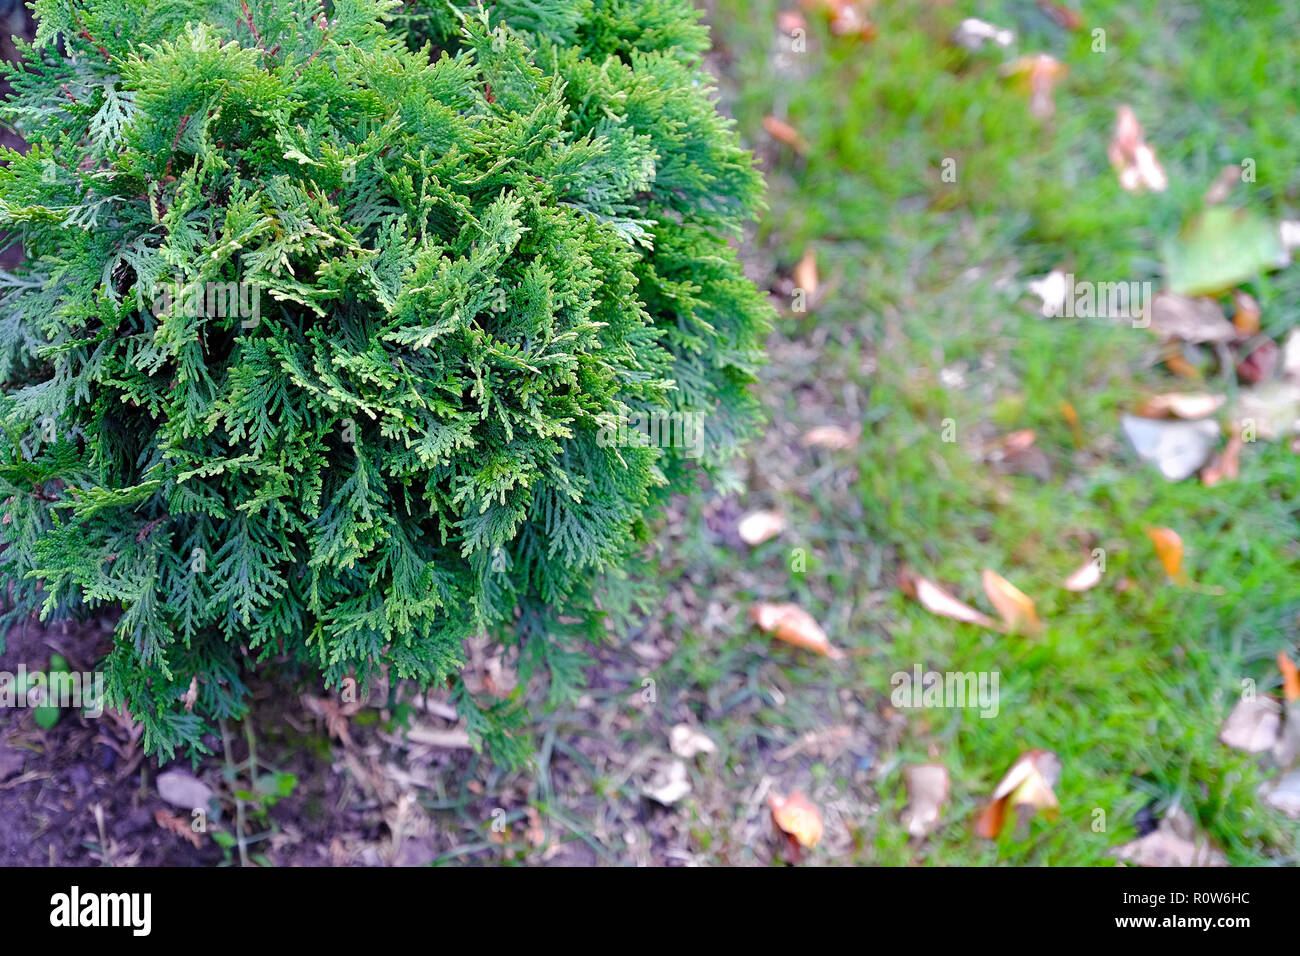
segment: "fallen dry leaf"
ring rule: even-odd
[[[819,277],[816,256],[813,250],[808,248],[793,269],[792,277],[796,287],[803,290],[808,298],[812,298],[816,293],[819,283]]]
[[[957,599],[929,580],[916,574],[905,566],[900,572],[899,578],[900,588],[910,597],[916,600],[927,610],[937,615],[960,621],[990,628],[997,629],[998,625],[993,619]]]
[[[818,808],[799,792],[795,791],[788,799],[775,794],[768,799],[774,823],[780,830],[794,839],[801,847],[811,849],[819,843],[823,835],[824,827]]]
[[[1149,527],[1144,530],[1153,543],[1158,558],[1169,577],[1177,583],[1186,583],[1186,576],[1182,568],[1183,554],[1183,544],[1180,536],[1172,529],[1161,527]]]
[[[691,792],[688,768],[682,760],[673,760],[661,765],[650,782],[642,791],[645,796],[664,806],[672,806]]]
[[[749,617],[764,631],[770,633],[779,640],[835,660],[843,659],[843,653],[831,645],[827,636],[821,627],[811,615],[796,604],[759,602],[750,608]]]
[[[1217,455],[1202,471],[1201,476],[1203,484],[1207,487],[1212,487],[1225,480],[1233,480],[1238,477],[1240,468],[1239,459],[1243,441],[1239,432],[1234,431],[1230,436],[1224,450]]]
[[[1279,651],[1277,658],[1278,667],[1283,677],[1283,692],[1286,702],[1293,702],[1300,698],[1300,671],[1297,670],[1297,666],[1285,651]]]
[[[1300,818],[1300,770],[1294,770],[1281,777],[1265,794],[1264,799],[1271,806],[1293,819]]]
[[[1227,746],[1250,753],[1266,752],[1275,745],[1282,727],[1281,708],[1273,701],[1264,697],[1240,699],[1229,714],[1222,727],[1218,739]]]
[[[1240,336],[1236,327],[1226,319],[1220,306],[1215,300],[1203,297],[1189,297],[1170,292],[1162,292],[1153,297],[1150,304],[1150,328],[1162,338],[1197,344],[1212,344],[1233,342]]]
[[[1073,592],[1084,592],[1096,586],[1102,580],[1102,571],[1098,561],[1090,559],[1066,579],[1063,584],[1064,588]]]
[[[158,809],[154,815],[155,821],[159,827],[187,840],[197,849],[201,849],[201,841],[200,834],[194,830],[189,821],[179,815],[174,815],[163,809]]]
[[[319,697],[303,694],[300,700],[308,710],[324,721],[329,736],[340,741],[344,745],[350,747],[352,743],[349,732],[348,719],[356,710],[351,709],[351,705],[341,706],[329,697]]]
[[[674,754],[685,759],[690,759],[701,753],[711,754],[716,752],[716,744],[705,733],[684,723],[678,724],[671,728],[669,735],[670,748]]]
[[[1238,422],[1252,421],[1256,437],[1268,441],[1277,440],[1300,430],[1300,383],[1285,381],[1273,381],[1240,390],[1231,417]]]
[[[795,128],[788,123],[769,115],[763,119],[763,126],[765,130],[772,138],[802,154],[807,151],[807,144]]]
[[[1234,164],[1224,167],[1204,195],[1204,201],[1206,205],[1213,205],[1226,201],[1236,186],[1241,180],[1242,168]]]
[[[985,21],[974,18],[967,18],[961,22],[952,37],[954,43],[973,52],[979,51],[988,41],[1005,48],[1014,43],[1015,35],[1011,30],[999,28]]]
[[[820,447],[835,450],[845,450],[855,447],[860,437],[860,432],[856,429],[852,431],[836,425],[824,425],[815,427],[805,432],[801,439],[801,443],[806,447]]]
[[[923,764],[904,767],[903,774],[910,800],[902,815],[901,822],[913,837],[923,837],[937,826],[943,806],[947,801],[950,785],[949,775],[945,766],[936,764]]]
[[[1221,394],[1175,392],[1150,397],[1142,401],[1137,408],[1137,415],[1146,418],[1157,418],[1172,417],[1191,420],[1204,418],[1214,413],[1226,403],[1226,396]]]
[[[1206,841],[1197,838],[1190,818],[1176,808],[1168,813],[1155,830],[1112,851],[1112,855],[1121,861],[1139,866],[1152,867],[1227,866],[1227,858]]]
[[[1114,135],[1108,151],[1108,156],[1112,164],[1118,171],[1120,184],[1126,191],[1137,192],[1147,189],[1162,191],[1168,187],[1168,180],[1151,147],[1142,140],[1142,130],[1132,109],[1125,104],[1118,108]]]
[[[1232,322],[1239,335],[1244,338],[1258,333],[1261,326],[1261,309],[1256,299],[1249,294],[1241,290],[1235,290],[1233,294],[1234,310]]]
[[[202,809],[206,811],[214,794],[212,788],[189,772],[182,769],[172,769],[160,773],[155,781],[159,796],[169,804],[187,810]]]
[[[1038,7],[1061,28],[1069,30],[1079,30],[1083,25],[1083,18],[1079,12],[1055,0],[1038,0]]]
[[[1253,348],[1236,361],[1235,369],[1240,380],[1247,385],[1255,385],[1272,378],[1277,367],[1281,353],[1277,343],[1271,339],[1265,338],[1254,344]]]
[[[1041,300],[1040,312],[1046,318],[1060,317],[1064,315],[1068,288],[1068,280],[1065,272],[1059,268],[1038,279],[1030,280],[1027,284],[1027,289]]]
[[[1071,430],[1072,436],[1076,447],[1080,447],[1084,444],[1085,438],[1082,430],[1079,416],[1077,411],[1071,403],[1067,401],[1062,401],[1060,408],[1063,416]]]
[[[738,534],[745,543],[751,546],[756,546],[779,535],[787,525],[785,517],[778,512],[769,510],[753,511],[742,517],[737,527]]]
[[[778,29],[783,33],[789,36],[795,35],[796,31],[807,32],[807,22],[802,14],[797,11],[782,11],[778,13],[777,22]]]
[[[1021,57],[1002,68],[1003,75],[1011,78],[1020,86],[1027,87],[1030,93],[1030,113],[1040,119],[1049,117],[1056,111],[1053,96],[1054,87],[1069,70],[1065,65],[1050,55],[1040,53]]]
[[[1031,634],[1041,632],[1042,625],[1032,600],[1004,578],[990,569],[985,569],[982,574],[982,581],[985,592],[994,607],[1002,618],[1008,630],[1012,632],[1024,631]]]
[[[1029,814],[1041,810],[1052,820],[1059,805],[1053,789],[1060,777],[1061,763],[1055,753],[1035,748],[1022,754],[1004,776],[992,796],[990,803],[977,820],[975,827],[976,835],[993,840],[1002,830],[1006,821],[1006,808],[1011,807],[1016,813]]]
[[[1036,433],[1030,429],[1022,429],[1003,436],[987,447],[984,453],[985,460],[1000,472],[1028,474],[1045,481],[1051,477],[1051,464],[1045,453],[1036,444]]]
[[[1125,414],[1121,416],[1122,428],[1140,458],[1155,465],[1165,480],[1181,481],[1196,473],[1210,458],[1221,434],[1218,423],[1208,419],[1192,421],[1151,419]]]

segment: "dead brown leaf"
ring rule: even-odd
[[[909,802],[903,813],[901,821],[911,836],[919,838],[931,832],[938,824],[943,806],[948,799],[950,783],[948,771],[942,764],[922,764],[905,767],[903,773],[909,798]]]
[[[1055,112],[1053,92],[1056,85],[1068,72],[1068,67],[1050,55],[1040,53],[1021,57],[1003,68],[1002,73],[1022,88],[1027,88],[1030,94],[1030,111],[1033,116],[1044,120]]]
[[[1142,130],[1132,109],[1125,104],[1118,108],[1114,134],[1108,153],[1109,159],[1118,172],[1120,185],[1128,192],[1137,192],[1147,189],[1162,191],[1167,188],[1168,182],[1165,172],[1155,157],[1154,151],[1142,138]]]
[[[983,569],[982,582],[986,594],[1004,622],[1008,631],[1035,634],[1041,632],[1042,624],[1037,614],[1034,603],[1030,598],[1004,578],[990,569]]]
[[[763,119],[763,126],[768,135],[777,141],[793,149],[800,154],[807,153],[807,143],[794,127],[788,123],[770,115]]]
[[[778,829],[795,840],[800,847],[811,849],[819,843],[824,833],[824,826],[820,813],[815,805],[796,790],[789,798],[783,798],[775,793],[768,799],[774,823]]]
[[[990,617],[957,599],[929,580],[917,574],[905,566],[900,572],[899,578],[900,588],[910,597],[916,600],[927,610],[937,615],[960,621],[994,629],[998,628],[997,623]]]
[[[1202,838],[1196,836],[1192,821],[1176,807],[1162,819],[1157,829],[1112,851],[1112,855],[1121,861],[1139,866],[1157,867],[1228,866],[1226,857]]]
[[[1035,748],[1022,754],[1006,773],[993,793],[991,801],[976,822],[975,831],[978,836],[993,840],[1002,830],[1006,821],[1006,811],[1009,806],[1017,814],[1030,814],[1042,810],[1049,819],[1054,819],[1059,805],[1053,789],[1060,777],[1062,763],[1054,753]]]
[[[820,447],[832,450],[846,450],[855,447],[860,437],[860,430],[856,429],[851,431],[837,425],[824,425],[815,427],[804,433],[800,442],[806,447]]]
[[[1064,588],[1073,592],[1084,592],[1096,586],[1102,580],[1102,571],[1098,561],[1090,559],[1067,578],[1063,584]]]
[[[197,849],[201,849],[201,838],[199,833],[194,830],[189,821],[178,815],[174,815],[163,809],[158,809],[154,815],[155,822],[161,828],[187,840]]]
[[[1240,467],[1239,458],[1243,445],[1243,441],[1239,432],[1235,431],[1230,435],[1225,447],[1201,472],[1202,483],[1207,487],[1212,487],[1225,480],[1235,480],[1239,475]]]
[[[796,604],[759,602],[750,608],[749,615],[761,630],[770,633],[778,640],[836,660],[842,659],[845,655],[831,645],[825,632],[812,616]]]
[[[760,510],[749,513],[742,517],[737,526],[738,535],[747,545],[756,546],[781,534],[787,526],[787,521],[781,513],[771,510]]]
[[[1285,700],[1289,703],[1300,699],[1300,673],[1296,665],[1285,651],[1278,651],[1277,664],[1283,676],[1283,691]]]
[[[1185,583],[1187,579],[1182,567],[1183,557],[1183,543],[1181,537],[1172,529],[1161,527],[1149,527],[1144,530],[1153,543],[1157,556],[1170,579],[1179,584]]]

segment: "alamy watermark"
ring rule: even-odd
[[[685,458],[698,458],[703,451],[704,429],[704,413],[687,411],[653,411],[619,416],[614,423],[603,424],[597,433],[597,444],[602,447],[653,447],[681,449]]]
[[[217,282],[187,282],[176,281],[158,285],[152,304],[152,312],[157,317],[162,318],[174,315],[182,317],[238,318],[245,329],[255,328],[260,322],[261,288],[260,283],[241,281]]]
[[[80,708],[87,717],[96,718],[102,715],[104,708],[104,676],[102,672],[30,671],[21,663],[16,672],[0,671],[0,708],[33,708],[43,707]]]
[[[891,675],[891,702],[894,707],[902,709],[980,707],[979,716],[983,718],[995,718],[999,711],[999,688],[1000,672],[952,672],[922,671],[921,664],[915,664],[912,672],[900,671]]]
[[[1036,285],[1043,300],[1043,316],[1051,318],[1105,318],[1129,320],[1135,328],[1146,328],[1150,326],[1153,282],[1147,281],[1094,282],[1076,279],[1073,273],[1054,272]]]

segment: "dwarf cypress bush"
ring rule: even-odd
[[[0,179],[0,226],[25,248],[25,265],[0,277],[1,571],[10,586],[9,623],[37,608],[54,617],[121,609],[105,671],[107,694],[142,722],[150,752],[198,751],[214,719],[243,714],[249,668],[276,660],[320,672],[327,686],[366,682],[378,667],[426,686],[450,682],[473,735],[509,758],[521,755],[518,704],[477,702],[458,679],[465,638],[484,633],[517,647],[521,677],[548,676],[553,701],[571,692],[581,677],[582,644],[643,604],[649,524],[670,492],[720,477],[756,418],[750,385],[768,314],[728,244],[759,199],[760,179],[712,102],[699,62],[707,37],[686,0],[529,0],[401,5],[393,0],[35,0],[39,34],[13,69],[4,118],[32,144],[28,154],[4,153]]]

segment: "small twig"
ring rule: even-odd
[[[248,852],[244,834],[245,820],[245,806],[243,800],[235,790],[234,797],[236,808],[236,837],[241,866],[245,867],[249,866]],[[222,740],[225,761],[233,776],[237,773],[232,755],[229,730],[225,718],[220,718],[219,724]]]

